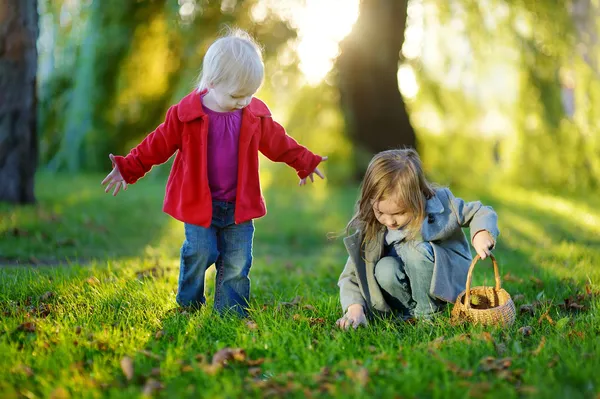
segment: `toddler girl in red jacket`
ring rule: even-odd
[[[101,183],[106,186],[105,192],[113,191],[113,196],[142,177],[155,165],[163,163],[177,153],[167,182],[163,211],[184,223],[185,239],[181,249],[177,302],[182,306],[198,307],[205,303],[204,282],[206,269],[213,263],[216,267],[215,309],[221,313],[230,309],[242,316],[246,316],[250,287],[249,271],[252,263],[253,219],[265,216],[266,210],[259,180],[259,151],[272,161],[284,162],[296,170],[302,186],[315,175],[325,178],[317,166],[328,158],[316,155],[287,135],[283,127],[273,120],[268,107],[260,100],[253,96],[263,82],[264,68],[260,48],[244,31],[235,30],[214,42],[209,48],[204,58],[198,88],[168,110],[164,121],[125,157],[109,155],[114,168]]]

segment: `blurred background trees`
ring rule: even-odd
[[[492,184],[495,179],[507,179],[524,185],[575,191],[596,189],[600,180],[600,141],[598,137],[600,84],[598,33],[599,5],[591,0],[569,0],[558,2],[534,2],[526,0],[500,0],[439,2],[430,0],[139,0],[134,2],[85,0],[39,0],[38,127],[40,169],[62,172],[108,171],[108,152],[124,154],[162,121],[167,108],[193,89],[204,52],[226,24],[248,30],[264,46],[267,75],[258,96],[264,99],[291,135],[310,148],[331,158],[326,167],[330,183],[354,182],[373,153],[391,147],[418,146],[428,171],[442,184]],[[280,165],[263,163],[264,184],[277,172]],[[8,158],[0,152],[0,174]],[[283,180],[294,181],[293,173],[285,173]],[[6,110],[3,93],[0,111]],[[34,5],[33,1],[9,3]],[[7,148],[0,139],[0,151]],[[156,176],[168,170],[160,168]]]
[[[36,42],[38,35],[38,23],[37,0],[8,0],[0,3],[0,200],[18,203],[30,203],[35,201],[34,192],[34,178],[37,164],[38,144],[36,133],[36,71],[37,61]]]

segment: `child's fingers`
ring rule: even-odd
[[[317,168],[316,168],[314,172],[315,173],[322,179],[326,178],[325,177],[321,171]]]
[[[105,193],[108,193],[113,187],[115,183],[113,180],[110,180],[105,188]]]
[[[314,177],[312,173],[309,175],[309,177],[312,183],[313,182],[314,184]]]
[[[322,156],[321,159],[322,157],[322,162],[327,161],[328,157],[329,156]]]

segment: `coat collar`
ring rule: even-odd
[[[178,105],[178,117],[181,122],[190,122],[199,118],[203,118],[206,114],[202,106],[201,97],[207,93],[206,89],[200,92],[195,90],[183,98]],[[244,114],[248,113],[256,117],[271,116],[270,110],[268,108],[262,101],[256,98],[252,98],[251,102],[244,110]]]
[[[440,200],[437,195],[438,194],[436,194],[426,201],[426,205],[425,210],[427,214],[438,213],[443,213],[444,209],[444,208]]]

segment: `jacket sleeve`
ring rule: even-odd
[[[463,227],[469,227],[470,232],[471,243],[475,235],[480,231],[485,230],[490,233],[495,242],[499,234],[497,223],[497,215],[492,207],[483,205],[480,201],[466,202],[463,200],[454,196],[450,191],[446,189],[446,192],[450,200],[450,203],[458,219],[459,224]]]
[[[362,294],[357,280],[355,267],[354,263],[349,256],[343,271],[338,280],[338,285],[340,288],[340,300],[343,311],[346,312],[349,306],[353,304],[361,304],[366,312],[368,311],[365,300]]]
[[[301,179],[306,177],[315,170],[322,159],[320,156],[316,155],[303,146],[299,144],[291,137],[287,135],[284,128],[270,117],[263,117],[261,120],[263,131],[259,145],[259,149],[266,157],[275,162],[283,162],[296,170],[298,175]]]
[[[161,164],[167,161],[177,150],[181,148],[181,133],[183,129],[183,123],[178,119],[176,106],[172,106],[167,112],[165,120],[137,146],[131,150],[127,156],[115,156],[115,162],[119,170],[125,181],[129,184],[133,184],[142,177],[155,165]]]

